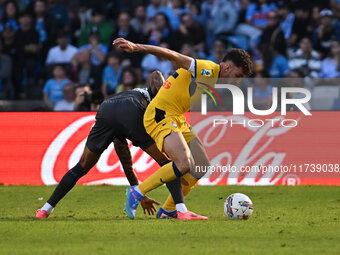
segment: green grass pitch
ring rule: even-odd
[[[282,186],[260,187],[233,186],[197,187],[189,194],[186,201],[189,209],[211,217],[208,221],[194,221],[186,222],[175,220],[159,220],[142,214],[140,207],[135,220],[128,220],[123,210],[123,204],[125,200],[125,187],[101,186],[77,186],[61,201],[49,219],[34,219],[35,210],[41,207],[55,187],[37,186],[0,186],[0,254],[126,254],[130,255],[137,254],[278,254],[340,254],[340,187],[312,186]],[[248,221],[228,221],[223,212],[223,204],[227,195],[236,192],[246,193],[254,202],[254,213]],[[151,197],[163,202],[168,194],[167,190],[163,187],[149,193]]]

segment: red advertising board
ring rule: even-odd
[[[203,118],[199,113],[190,113],[191,123],[201,139],[213,164],[219,160],[219,163],[243,166],[271,164],[275,165],[294,166],[299,170],[301,165],[305,168],[318,164],[336,167],[340,162],[340,112],[313,112],[311,116],[305,116],[298,112],[290,112],[284,119],[295,119],[298,123],[297,127],[287,128],[272,126],[264,119],[272,119],[278,117],[279,113],[272,116],[261,117],[250,114],[243,116],[234,116],[230,113],[211,113]],[[0,127],[0,183],[7,185],[48,185],[57,184],[65,173],[78,162],[85,144],[87,136],[94,122],[95,113],[71,112],[54,113],[0,113],[1,122]],[[253,176],[249,173],[236,176],[232,173],[211,174],[201,179],[199,184],[208,185],[242,184],[249,185],[300,184],[311,184],[340,185],[340,173],[333,170],[331,175],[318,175],[314,170],[313,174],[304,175],[299,172],[282,174],[265,174]],[[103,154],[98,163],[87,175],[80,179],[79,183],[96,184],[106,183],[116,185],[128,184],[112,144]],[[158,169],[158,165],[145,153],[141,149],[133,147],[130,142],[130,147],[135,171],[141,181]],[[254,120],[247,128],[237,124],[232,127],[223,125],[213,128],[210,120],[214,118],[228,120],[233,119],[239,122]],[[262,120],[264,124],[260,126]]]

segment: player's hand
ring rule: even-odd
[[[138,51],[138,46],[134,43],[127,40],[123,38],[118,38],[114,40],[112,44],[113,46],[118,48],[119,49],[130,53]]]
[[[149,215],[154,215],[155,211],[156,213],[156,207],[155,209],[154,204],[159,205],[161,204],[157,201],[153,199],[146,196],[145,195],[141,201],[141,205],[143,209],[144,213],[145,214],[146,214],[146,210],[147,211]]]

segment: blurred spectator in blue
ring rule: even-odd
[[[53,108],[54,111],[74,111],[75,109],[75,98],[76,100],[75,88],[74,84],[72,82],[68,82],[70,83],[65,84],[62,89],[63,91],[63,97],[65,98],[56,102]]]
[[[64,6],[57,3],[57,0],[47,0],[48,8],[47,13],[53,17],[56,21],[58,26],[58,30],[62,30],[66,32],[69,32],[71,23],[69,18],[68,13],[65,7]]]
[[[3,17],[2,15],[0,26],[0,30],[1,32],[4,30],[5,26],[11,26],[14,31],[17,31],[19,28],[18,18],[19,14],[19,8],[17,2],[13,0],[8,0],[10,1],[6,1],[3,8],[4,10]]]
[[[286,73],[290,70],[287,58],[286,57],[283,53],[281,53],[274,48],[267,44],[262,44],[260,45],[259,46],[259,54],[263,62],[263,67],[262,67],[269,75],[268,77],[276,78],[280,78],[284,77]]]
[[[147,31],[147,26],[148,22],[146,16],[146,11],[144,6],[142,5],[138,5],[135,9],[134,13],[134,17],[131,19],[130,23],[132,27],[139,36],[141,38],[143,38]]]
[[[264,0],[258,0],[248,5],[245,18],[246,22],[238,25],[235,32],[238,35],[242,35],[247,36],[250,40],[250,44],[252,47],[256,46],[261,35],[263,30],[265,29],[268,24],[268,19],[267,17],[270,10],[276,10],[276,5],[273,3],[267,3],[270,1]]]
[[[46,61],[46,65],[51,64],[66,63],[70,63],[73,57],[78,51],[78,49],[72,45],[71,46],[68,42],[68,35],[66,32],[60,31],[57,38],[57,46],[51,48],[48,53]]]
[[[153,19],[158,13],[162,13],[166,15],[168,20],[170,20],[171,24],[171,28],[175,30],[176,29],[178,28],[179,24],[179,18],[176,17],[172,9],[162,5],[162,0],[150,0],[150,4],[147,6],[146,13],[148,19]]]
[[[280,1],[278,5],[278,14],[280,18],[281,21],[280,26],[283,32],[284,32],[284,36],[285,40],[288,40],[289,39],[291,35],[295,17],[294,13],[290,11],[288,4],[284,1]]]
[[[272,52],[274,53],[269,53],[268,51],[268,57],[266,57],[270,60],[268,62],[271,64],[268,64],[269,67],[268,70],[271,78],[282,78],[290,70],[289,68],[288,61],[285,55],[281,54],[277,51]],[[271,62],[270,59],[270,57],[271,58]]]
[[[269,11],[274,10],[276,10],[276,5],[273,3],[269,3],[269,1],[267,0],[258,0],[253,3],[250,4],[247,9],[246,16],[246,22],[250,25],[262,30],[268,25],[268,18],[267,18]]]
[[[141,87],[140,83],[138,82],[138,78],[136,73],[133,68],[128,68],[130,67],[123,69],[121,80],[122,83],[118,85],[116,89],[116,93],[118,93],[129,90],[133,90],[132,89]]]
[[[91,60],[92,64],[97,66],[102,65],[105,60],[106,55],[108,51],[108,47],[100,42],[100,36],[98,32],[92,32],[89,36],[89,44],[87,44],[79,48],[79,51],[81,51],[85,49],[90,51],[91,53]]]
[[[253,105],[255,109],[260,110],[265,110],[270,108],[272,104],[272,92],[273,88],[269,83],[270,78],[269,80],[270,74],[266,71],[262,71],[255,74],[254,82],[253,87]]]
[[[333,24],[333,13],[331,10],[327,9],[323,9],[320,13],[320,25],[314,30],[313,37],[313,43],[315,47],[316,50],[320,52],[322,56],[326,56],[329,52],[330,46],[331,48],[332,41],[336,39],[340,39],[340,38],[336,38],[336,29]]]
[[[232,0],[216,0],[217,2],[217,7],[216,5],[217,10],[214,16],[213,21],[213,27],[214,25],[213,33],[214,35],[223,34],[229,34],[233,32],[238,20],[238,12],[236,6]]]
[[[44,60],[47,55],[48,51],[55,43],[58,31],[57,26],[57,24],[54,18],[47,13],[47,8],[46,1],[44,0],[36,0],[34,4],[34,26],[36,30],[39,34],[39,41],[42,46],[42,50],[43,58]]]
[[[289,60],[289,65],[290,69],[295,70],[295,69],[299,71],[305,76],[311,78],[316,78],[318,75],[320,71],[321,67],[321,61],[318,53],[312,48],[312,44],[311,40],[307,37],[303,37],[305,38],[302,38],[299,44],[299,48],[293,53]]]
[[[213,44],[212,49],[212,51],[210,55],[207,59],[212,61],[216,63],[221,63],[226,53],[226,48],[227,50],[226,44],[223,40],[219,39],[216,39]]]
[[[336,40],[331,43],[330,53],[329,56],[322,61],[321,68],[321,72],[319,73],[319,77],[322,78],[329,79],[336,78],[340,78],[340,40]]]
[[[188,13],[190,13],[195,21],[202,25],[204,25],[205,19],[203,15],[202,14],[201,10],[201,6],[199,2],[194,2],[187,4],[186,8]]]
[[[150,20],[148,28],[148,43],[152,45],[160,45],[161,40],[162,41],[166,41],[170,43],[171,39],[172,31],[169,22],[168,17],[163,13],[159,13],[151,20]]]
[[[204,23],[206,27],[207,36],[207,40],[208,46],[211,46],[213,42],[215,36],[219,34],[228,34],[232,33],[237,23],[238,17],[238,12],[236,6],[232,0],[211,0],[209,1],[204,1],[201,8],[202,14],[204,18]]]
[[[74,56],[71,61],[72,68],[72,72],[73,80],[80,84],[81,85],[87,85],[91,87],[91,89],[96,90],[100,90],[101,86],[102,72],[102,68],[99,66],[93,65],[91,62],[91,54],[90,50],[86,49],[83,49],[75,55]]]
[[[105,98],[106,98],[110,95],[114,94],[118,85],[120,82],[121,77],[122,73],[121,59],[121,55],[116,52],[113,51],[108,54],[107,59],[107,64],[104,69],[103,73],[102,82],[102,86],[101,91]]]
[[[173,30],[178,29],[178,28],[180,24],[181,17],[183,14],[188,12],[185,8],[184,4],[184,0],[170,0],[172,1],[168,1],[168,5],[171,10],[172,10],[173,16],[173,17],[170,17],[170,23],[171,23],[172,27]],[[176,21],[172,21],[171,19],[174,18],[175,20]]]
[[[205,31],[203,26],[202,26],[191,17],[193,16],[189,13],[187,13],[182,15],[181,20],[181,25],[180,25],[178,30],[174,33],[173,38],[173,47],[178,51],[181,47],[183,43],[188,43],[193,45],[194,46],[194,50],[198,52],[204,52],[205,48]]]
[[[102,42],[105,46],[111,45],[111,37],[113,33],[113,29],[111,25],[105,20],[104,15],[101,10],[97,9],[94,9],[92,13],[92,18],[91,22],[86,25],[81,32],[78,42],[78,47],[80,47],[86,44],[88,44],[89,40],[89,35],[94,32],[100,33],[99,34],[101,43]]]
[[[43,90],[43,98],[46,105],[52,109],[53,109],[54,104],[55,104],[59,101],[64,99],[63,91],[63,87],[68,83],[70,82],[66,75],[66,71],[63,65],[56,65],[53,69],[53,78],[49,79],[45,84]]]
[[[36,69],[38,65],[39,61],[39,52],[41,47],[39,43],[39,35],[32,25],[32,16],[28,13],[22,13],[19,17],[20,29],[16,32],[15,39],[15,44],[16,52],[15,59],[16,59],[14,68],[15,76],[14,85],[15,83],[15,95],[16,99],[19,95],[20,91],[23,87],[36,86],[35,81]],[[25,94],[21,94],[20,97],[25,97]]]
[[[143,78],[146,80],[150,71],[158,70],[161,72],[165,79],[167,79],[168,75],[172,72],[173,68],[172,63],[168,60],[157,57],[151,54],[148,54],[144,56],[144,57],[141,64],[143,71]],[[166,42],[161,42],[160,46],[164,48],[169,48],[169,44]]]
[[[7,55],[3,53],[3,41],[4,40],[0,39],[0,98],[3,99],[14,99],[14,90],[12,82],[12,63],[11,58]]]

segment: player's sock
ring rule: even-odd
[[[193,189],[198,180],[190,175],[190,173],[186,173],[185,175],[181,177],[181,182],[183,195],[184,197],[189,193],[191,189]],[[170,194],[162,207],[167,210],[174,210],[176,209],[176,205],[171,195]]]
[[[169,191],[170,191],[171,197],[172,197],[175,204],[184,203],[184,198],[181,185],[181,178],[179,177],[174,180],[170,182],[166,183],[166,185]],[[170,210],[174,210],[172,207]],[[163,208],[166,209],[168,208]]]
[[[171,163],[166,164],[163,166],[153,174],[146,179],[145,181],[138,185],[138,187],[142,193],[143,194],[145,194],[150,191],[162,185],[163,184],[171,181],[178,177],[182,176],[182,174],[181,173],[173,162],[169,162]]]
[[[47,202],[48,203],[52,206],[55,207],[60,200],[71,190],[79,179],[87,173],[82,166],[79,163],[71,169],[65,174],[60,182]]]
[[[182,213],[185,213],[187,210],[186,205],[183,203],[180,203],[176,204],[176,210]]]
[[[41,209],[42,212],[43,210],[47,212],[45,213],[49,214],[47,215],[51,214],[54,208],[55,207],[51,206],[47,201],[45,204]]]

